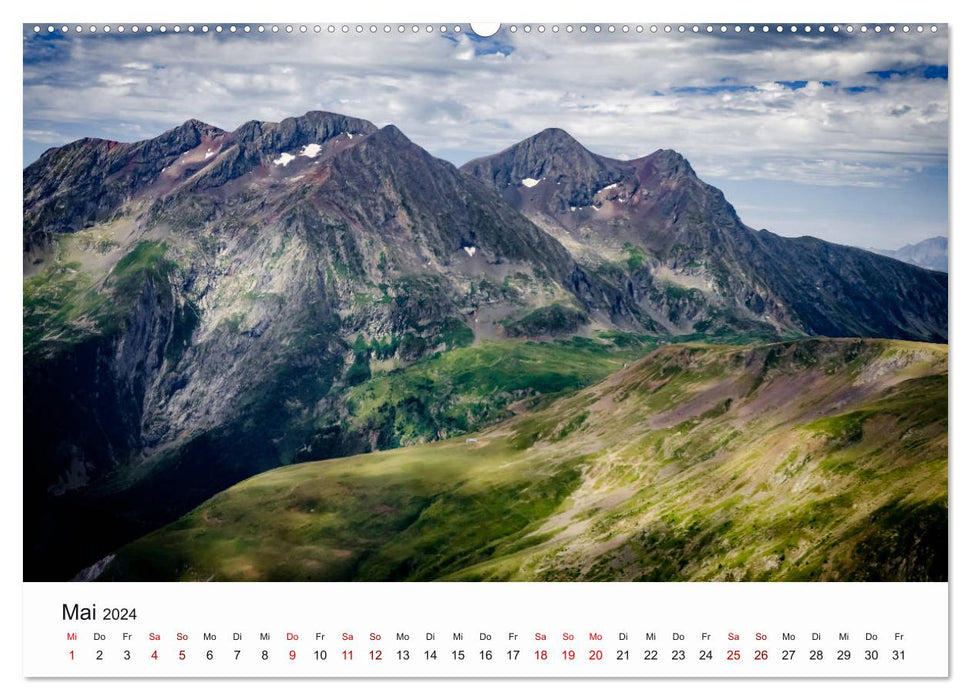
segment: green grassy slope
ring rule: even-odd
[[[286,467],[251,478],[213,498],[178,521],[118,551],[103,578],[147,580],[947,580],[947,347],[898,341],[809,339],[761,346],[666,345],[596,385],[533,408],[475,436],[476,444],[461,438],[366,455]]]
[[[340,427],[346,433],[373,434],[373,447],[385,449],[446,438],[484,427],[533,404],[542,396],[551,396],[574,391],[599,381],[656,347],[657,339],[634,336],[618,336],[608,339],[575,338],[550,342],[484,341],[472,347],[460,348],[425,358],[412,365],[385,373],[375,373],[370,379],[348,390],[344,402],[346,413]]]

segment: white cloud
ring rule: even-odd
[[[503,32],[487,42],[420,34],[243,36],[143,36],[136,38],[70,37],[59,61],[24,62],[25,127],[32,133],[84,133],[85,125],[97,125],[100,136],[143,139],[194,116],[229,130],[250,119],[276,120],[321,108],[370,119],[379,125],[394,123],[414,140],[434,153],[490,153],[551,125],[565,128],[593,150],[612,156],[645,154],[663,146],[683,152],[702,175],[870,186],[893,185],[932,163],[943,163],[947,147],[948,91],[947,81],[908,76],[879,81],[867,71],[946,63],[946,36],[876,35],[847,37],[793,36],[576,35]],[[753,90],[707,94],[704,90],[728,85],[755,86]],[[120,117],[137,126],[124,133],[105,133]],[[795,91],[776,81],[810,81]],[[876,89],[851,94],[845,88],[858,84]]]

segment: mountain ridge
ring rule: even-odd
[[[624,162],[593,154],[562,130],[555,131],[555,142],[568,145],[573,157],[556,160],[566,172],[550,171],[550,163],[536,159],[537,145],[553,138],[545,130],[491,156],[480,157],[460,167],[464,172],[494,186],[507,201],[587,264],[611,272],[615,283],[638,289],[649,306],[667,311],[667,318],[656,319],[670,331],[688,329],[685,324],[708,324],[713,316],[734,310],[777,326],[810,334],[907,338],[938,341],[947,340],[947,277],[859,255],[853,250],[817,239],[790,239],[746,226],[721,191],[702,181],[682,155],[667,148]],[[900,293],[905,288],[915,289],[921,297],[910,301]],[[669,299],[673,282],[680,308]],[[577,181],[585,194],[578,198]],[[514,179],[531,172],[529,180]]]

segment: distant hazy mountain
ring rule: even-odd
[[[948,272],[948,239],[944,236],[934,236],[913,244],[907,245],[895,250],[890,250],[870,248],[872,252],[928,269],[944,272]]]

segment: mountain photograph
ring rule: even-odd
[[[838,57],[864,50],[853,36],[810,47],[796,37],[518,36],[506,30],[486,40],[467,31],[408,37],[297,37],[35,35],[25,27],[23,212],[24,570],[29,581],[947,581],[948,573],[948,268],[881,252],[946,219],[947,80],[921,66],[946,64],[946,36],[900,51],[900,36],[867,49],[864,72],[808,75],[807,51]],[[843,132],[820,130],[813,158],[806,157],[806,129],[779,125],[818,116],[822,96]],[[864,133],[879,139],[900,131],[900,153],[870,147],[843,148]],[[797,232],[819,220],[825,238],[766,228],[785,208]],[[921,221],[910,222],[893,211],[906,180]],[[924,113],[884,119],[888,103],[919,102]],[[766,42],[780,51],[779,66],[765,66],[757,57]],[[583,62],[584,41],[603,53],[596,71]],[[678,66],[668,77],[648,69],[658,59]],[[707,55],[694,64],[675,61],[704,45]],[[476,88],[483,75],[495,81],[491,97]],[[858,212],[843,203],[846,189],[857,191]],[[762,138],[723,142],[748,129]],[[549,94],[516,102],[542,84]]]

